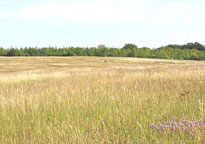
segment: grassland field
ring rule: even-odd
[[[200,121],[204,122],[205,80],[205,61],[192,61],[130,58],[90,57],[0,57],[0,143],[5,144],[48,144],[64,143],[79,144],[120,144],[131,144],[135,143],[144,144],[205,144],[205,127],[184,130],[179,128],[174,130],[168,129],[158,130],[150,127],[152,124],[159,125],[165,122],[176,121],[181,121],[183,115],[187,121]],[[107,59],[107,63],[104,63],[104,59]]]

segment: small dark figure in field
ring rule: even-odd
[[[107,60],[105,58],[104,63],[107,63]]]

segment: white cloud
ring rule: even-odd
[[[8,19],[10,24],[10,20],[18,21],[20,19],[27,20],[30,22],[38,23],[39,30],[47,24],[54,27],[60,27],[59,32],[65,28],[59,26],[67,26],[67,29],[77,29],[74,31],[80,35],[76,38],[73,33],[74,30],[64,36],[70,35],[70,37],[65,40],[73,38],[73,43],[85,45],[90,45],[87,43],[96,44],[103,43],[110,44],[114,43],[113,37],[117,37],[115,45],[126,43],[130,41],[134,43],[143,43],[143,45],[148,45],[145,43],[150,43],[151,46],[156,45],[158,46],[169,43],[178,43],[182,44],[187,42],[187,33],[189,33],[189,41],[198,41],[205,44],[204,36],[205,30],[204,26],[205,22],[205,18],[204,11],[205,3],[196,1],[188,2],[177,2],[174,0],[170,2],[157,0],[85,0],[87,1],[79,0],[48,0],[50,1],[37,3],[33,1],[29,4],[22,4],[15,8],[5,10],[0,9],[0,19],[4,18]],[[99,39],[93,40],[96,30],[100,32],[104,32],[108,25],[97,25],[89,26],[90,33],[85,34],[89,36],[86,40],[82,35],[83,31],[88,27],[80,24],[118,24],[114,30],[108,29],[104,37],[101,34]],[[80,22],[75,26],[74,27],[75,22]],[[109,38],[106,34],[110,35]],[[32,25],[28,27],[34,27]],[[89,43],[89,37],[91,38]],[[75,39],[81,39],[78,41]]]
[[[186,23],[199,9],[203,9],[204,5],[199,4],[191,2],[176,2],[166,3],[160,6],[153,0],[119,0],[95,0],[97,1],[83,2],[54,2],[40,3],[26,4],[20,7],[19,9],[2,12],[0,14],[0,18],[17,17],[17,18],[48,19],[69,19],[77,21],[82,23],[95,24],[115,23],[130,22],[147,22],[157,24],[161,24],[168,23],[172,24],[175,23],[182,22]]]
[[[77,21],[82,23],[95,24],[115,23],[128,22],[146,22],[156,24],[160,24],[169,23],[171,24],[181,22],[187,23],[185,22],[190,21],[190,17],[193,18],[197,12],[199,13],[196,17],[204,18],[200,12],[200,9],[204,9],[205,4],[194,2],[167,2],[163,4],[159,5],[160,3],[153,0],[97,0],[93,1],[89,1],[83,2],[76,1],[72,2],[52,1],[45,3],[46,2],[27,4],[22,5],[19,9],[13,10],[13,9],[6,11],[0,13],[0,18],[8,18],[12,17],[30,19],[28,18],[37,19],[69,19]]]
[[[198,31],[192,32],[192,33],[188,35],[188,41],[191,42],[189,41],[193,42],[196,42],[197,41],[201,43],[205,44],[205,38],[204,40],[205,36],[205,30],[201,31],[200,32]]]
[[[76,20],[77,21],[87,23],[101,23],[99,24],[106,23],[118,22],[131,21],[139,21],[145,18],[146,12],[146,4],[151,0],[148,0],[144,2],[136,2],[132,0],[129,1],[133,3],[131,3],[120,0],[118,1],[114,0],[114,2],[104,1],[100,1],[87,3],[83,2],[79,3],[62,3],[58,2],[52,3],[53,2],[48,3],[36,4],[28,4],[24,5],[17,10],[15,11],[8,11],[1,14],[0,13],[0,17],[7,18],[7,17],[28,18],[59,18]]]
[[[63,24],[59,21],[54,21],[50,23],[51,26],[58,27],[62,25]]]
[[[196,18],[198,21],[202,16],[201,12],[200,14],[200,9],[204,9],[204,4],[193,3],[189,2],[170,2],[172,3],[167,3],[167,5],[163,5],[165,6],[161,8],[157,8],[159,9],[155,11],[151,19],[154,23],[161,24],[184,24],[191,23],[195,22]]]

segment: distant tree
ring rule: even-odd
[[[7,55],[8,51],[2,48],[0,48],[0,56],[6,56]]]
[[[131,50],[137,49],[138,48],[137,45],[128,43],[129,44],[125,44],[122,49]]]
[[[200,60],[200,51],[199,51],[196,49],[192,49],[190,52],[190,59],[196,60]]]
[[[145,47],[137,49],[137,50],[136,54],[137,52],[136,56],[139,57],[143,57],[147,58],[150,57],[151,51],[149,48]]]
[[[73,48],[70,50],[74,52],[75,50],[75,54],[79,56],[85,56],[85,50],[86,49],[82,48],[76,47],[78,48]]]
[[[95,47],[93,47],[87,50],[89,51],[87,52],[88,56],[95,56],[96,55],[96,51],[97,51]]]
[[[98,49],[107,48],[104,44],[101,44],[97,46]]]
[[[96,56],[108,56],[108,52],[109,50],[105,45],[101,44],[102,45],[98,45],[96,52]]]
[[[137,56],[137,52],[136,48],[132,48],[134,49],[129,49],[127,50],[128,52],[127,56],[130,57],[136,57]]]
[[[108,56],[113,57],[120,56],[120,54],[119,49],[115,48],[110,48],[108,54]]]
[[[188,43],[184,45],[181,46],[182,49],[196,49],[201,51],[205,51],[205,47],[201,44],[197,42],[193,43]]]
[[[7,56],[24,56],[24,55],[23,51],[16,49],[13,48],[9,50],[7,54]]]
[[[61,48],[51,47],[36,48],[31,47],[19,48],[21,49],[14,48],[6,49],[0,48],[0,56],[108,56],[113,57],[117,56],[126,57],[134,57],[149,58],[153,58],[174,59],[186,59],[201,60],[205,60],[205,53],[204,46],[197,42],[193,43],[189,43],[185,45],[169,45],[165,47],[161,47],[154,49],[150,49],[146,47],[140,48],[133,44],[125,44],[123,48],[119,49],[115,48],[109,48],[102,44],[97,46],[97,48],[93,47],[89,48],[73,47],[65,47]]]
[[[65,56],[75,56],[75,55],[72,51],[68,51]]]
[[[175,49],[180,49],[182,47],[179,45],[167,45],[166,47],[172,48]]]
[[[125,44],[121,49],[123,53],[123,55],[125,55],[129,57],[136,57],[137,53],[137,49],[138,47],[134,44],[127,43],[129,44]]]
[[[131,50],[127,50],[122,48],[121,50],[120,48],[120,56],[123,57],[127,57],[129,55],[130,51]]]

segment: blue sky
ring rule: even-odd
[[[184,44],[188,42],[193,42],[197,41],[205,45],[205,0],[122,0],[43,0],[0,0],[0,46],[7,48],[11,46],[15,47],[34,46],[42,47],[45,46],[55,46],[59,47],[66,46],[78,46],[87,47],[96,46],[99,44],[104,44],[110,47],[121,47],[126,43],[134,43],[140,47],[147,46],[151,48],[169,44]]]

